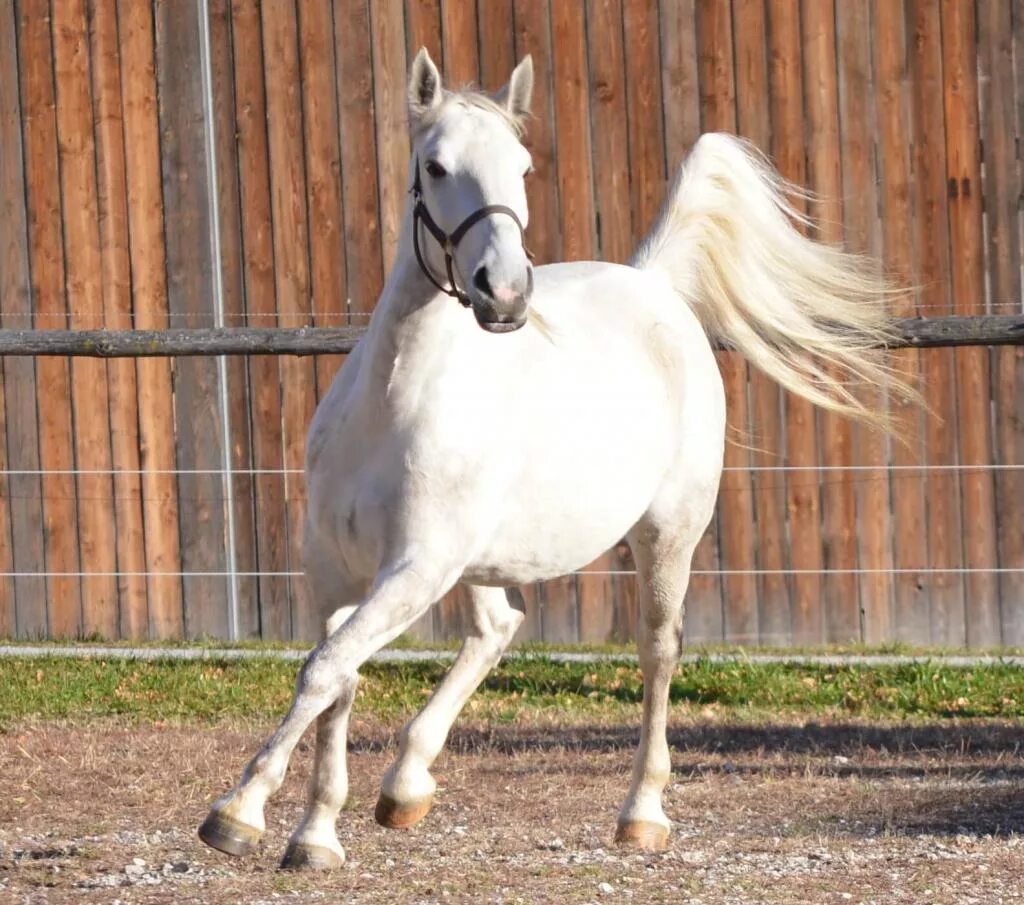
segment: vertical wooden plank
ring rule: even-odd
[[[1016,137],[1024,126],[1019,109],[1024,100],[1024,4],[1016,0],[1012,6],[993,0],[980,0],[978,22],[985,162],[985,205],[988,221],[988,247],[992,302],[998,304],[1017,301],[1017,310],[1021,310],[1020,256],[1017,212],[1022,183],[1016,153]],[[998,470],[996,474],[996,498],[1000,568],[1015,570],[999,574],[1003,645],[1020,646],[1024,640],[1024,540],[1024,468]],[[1024,466],[1024,347],[993,349],[993,383],[996,439],[995,462],[1001,465]]]
[[[432,58],[440,67],[443,62],[440,17],[440,0],[405,0],[407,44],[409,58],[413,58],[421,47],[425,47]]]
[[[25,177],[22,140],[22,117],[19,90],[19,58],[14,4],[0,6],[0,323],[5,327],[24,328],[33,325]],[[18,577],[13,580],[14,610],[8,633],[18,637],[39,637],[46,633],[47,605],[43,536],[42,482],[37,474],[11,476],[4,486],[9,498],[12,570],[41,577]],[[40,469],[35,361],[28,358],[11,358],[4,361],[5,468],[34,472]],[[7,530],[1,521],[0,530]]]
[[[13,537],[11,529],[10,484],[9,476],[5,474],[0,477],[0,574],[0,604],[0,638],[13,638],[16,630],[16,605],[14,579],[10,574],[14,569],[13,546]],[[0,446],[0,470],[6,471],[9,466],[5,441]],[[6,413],[3,406],[0,406],[0,436],[6,441]],[[0,362],[0,382],[3,377],[3,368]]]
[[[661,86],[660,75],[661,69],[658,8],[647,0],[623,0],[623,27],[628,39],[625,43],[627,114],[629,132],[634,246],[649,231],[663,202],[666,190],[666,174]]]
[[[220,276],[225,327],[246,326],[238,158],[235,121],[234,66],[230,16],[230,0],[209,0],[210,81],[213,152],[216,166],[216,212],[218,219]],[[259,636],[259,607],[258,578],[253,575],[258,569],[255,531],[256,527],[250,418],[250,391],[245,358],[234,356],[225,358],[223,366],[226,384],[231,489],[235,563],[239,574],[236,578],[238,617],[237,630],[239,639]]]
[[[373,76],[377,161],[379,179],[381,241],[384,273],[389,272],[394,262],[398,246],[403,214],[408,196],[409,146],[407,126],[405,24],[402,0],[373,0],[371,7],[371,28],[376,37],[373,58]]]
[[[514,7],[513,0],[477,0],[477,25],[479,37],[479,51],[480,85],[487,90],[494,91],[506,83],[516,63],[514,37]]]
[[[235,99],[235,122],[240,180],[240,191],[243,274],[247,319],[258,326],[277,326],[275,287],[276,282],[266,98],[264,87],[264,56],[259,4],[254,0],[232,0],[231,14]],[[282,575],[289,568],[287,515],[285,505],[285,476],[279,472],[284,464],[279,360],[269,356],[252,356],[247,361],[249,383],[253,468],[267,472],[254,475],[255,506],[259,516],[256,526],[256,560],[261,574],[259,578],[259,634],[266,641],[292,637],[288,578]]]
[[[808,184],[818,196],[812,206],[812,213],[818,223],[818,240],[833,244],[842,243],[844,188],[842,180],[843,142],[840,131],[839,79],[836,40],[836,8],[832,0],[805,0],[802,6],[802,17],[805,99],[808,141]],[[823,577],[824,604],[828,636],[849,637],[859,634],[858,599],[858,577],[852,571],[857,565],[855,482],[863,476],[859,473],[836,471],[826,473],[822,480],[822,534],[824,567],[830,571]],[[823,411],[820,415],[823,462],[830,468],[848,468],[854,464],[852,425],[848,419]]]
[[[149,4],[118,0],[121,51],[121,71],[134,325],[141,329],[166,329],[169,323],[167,303],[166,262],[163,228],[163,206],[152,8]],[[168,425],[173,422],[172,361],[154,358],[137,361],[139,429],[143,470],[142,492],[149,596],[149,635],[158,638],[180,637],[183,629],[182,584],[180,577],[171,573],[181,571],[178,513],[178,499],[174,439]]]
[[[122,111],[118,23],[114,0],[91,0],[89,7],[89,31],[95,137],[97,191],[104,325],[111,329],[130,329],[133,325],[132,315],[123,115]],[[108,361],[109,410],[115,522],[119,599],[118,637],[139,639],[148,633],[145,545],[141,491],[137,372],[135,360],[125,358]]]
[[[298,11],[303,123],[306,167],[310,272],[314,321],[318,325],[337,325],[347,311],[346,262],[344,251],[344,219],[341,194],[341,166],[337,96],[335,88],[335,57],[332,14],[329,0],[300,0]],[[315,363],[319,396],[326,393],[343,359],[339,356],[317,356]]]
[[[27,0],[19,6],[18,53],[22,93],[23,131],[32,294],[37,327],[66,327],[65,282],[54,77],[49,4],[44,0]],[[67,574],[80,571],[78,540],[78,510],[75,491],[70,369],[66,358],[42,358],[36,367],[39,402],[40,466],[46,473],[42,479],[46,569],[51,575],[47,583],[48,603],[48,631],[51,637],[76,637],[82,629],[81,581]]]
[[[915,283],[910,161],[906,126],[911,120],[907,74],[908,64],[904,2],[876,1],[874,6],[875,92],[878,127],[883,260],[886,270],[898,284],[909,286]],[[909,572],[928,568],[925,485],[923,474],[901,470],[892,482],[893,565],[900,571],[894,576],[893,639],[910,643],[930,640],[928,584],[923,573]],[[892,460],[895,465],[905,467],[923,464],[924,414],[916,404],[895,402],[893,413],[905,441],[892,443]],[[915,350],[901,350],[894,354],[894,366],[902,378],[915,387],[920,379],[919,353]],[[895,299],[893,315],[907,318],[917,313],[914,296],[910,292]]]
[[[379,221],[373,82],[369,12],[365,0],[335,0],[335,33],[337,47],[346,47],[346,53],[337,55],[337,75],[341,121],[341,152],[345,217],[346,259],[348,263],[348,292],[351,315],[368,314],[376,304],[383,283],[383,267]]]
[[[181,3],[161,0],[155,4],[157,69],[167,275],[168,307],[176,326],[199,326],[211,323],[214,290],[211,258],[209,190],[203,116],[204,103],[199,40],[199,16],[196,0]],[[219,402],[219,383],[216,361],[208,357],[176,360],[174,376],[174,427],[178,467],[184,470],[213,470],[213,474],[183,474],[179,479],[179,509],[181,528],[181,565],[183,573],[184,630],[187,637],[223,637],[227,634],[229,598],[227,579],[186,573],[226,572],[224,492],[221,476],[223,423]]]
[[[85,0],[68,0],[54,5],[52,25],[56,92],[56,110],[66,265],[66,293],[70,329],[97,329],[103,325],[103,296],[90,69]],[[84,502],[79,511],[80,568],[87,574],[82,578],[82,633],[107,638],[115,637],[119,626],[116,547],[108,391],[107,368],[105,361],[77,358],[71,364],[75,459],[80,472],[76,481],[78,496]]]
[[[876,128],[871,100],[875,90],[871,70],[870,0],[839,4],[837,21],[840,61],[840,98],[843,140],[844,217],[848,249],[877,257],[880,251],[877,220],[878,202],[874,156]],[[886,436],[875,430],[860,425],[853,433],[854,459],[859,466],[875,466],[878,470],[859,474],[856,484],[859,567],[865,570],[860,579],[859,635],[864,642],[876,644],[891,637],[894,620],[893,601],[890,495]],[[863,387],[863,392],[870,405],[881,408],[887,405],[884,393]],[[856,596],[851,599],[851,615],[856,616]],[[823,427],[827,436],[831,426],[823,419]]]
[[[0,481],[0,571],[6,574],[0,576],[0,638],[15,637],[17,621],[16,611],[15,580],[9,573],[14,571],[11,483],[10,476],[4,473]],[[24,197],[24,188],[20,179],[16,182],[11,178],[21,162],[20,142],[14,147],[12,140],[20,130],[20,121],[10,119],[10,97],[5,93],[0,95],[0,216],[5,220],[10,216],[15,224],[24,224],[24,212],[15,212],[16,196]],[[7,224],[0,226],[0,294],[25,292],[25,286],[19,287],[15,280],[24,275],[23,267],[18,266],[19,251],[24,248],[24,230],[19,237]],[[0,469],[5,473],[8,469],[6,405],[0,405]],[[14,24],[4,16],[0,21],[0,54],[11,49],[14,38]],[[0,67],[16,64],[16,57],[12,53],[9,61],[0,60]],[[6,153],[16,156],[15,164],[5,163],[2,158]],[[5,374],[0,366],[0,387],[3,386]],[[17,77],[15,73],[10,86],[17,87]],[[9,74],[0,69],[0,80]],[[5,313],[0,306],[0,317]]]
[[[660,27],[661,82],[667,176],[670,182],[700,134],[699,84],[697,62],[697,32],[695,0],[662,0],[659,4]],[[722,591],[717,558],[716,541],[719,531],[716,513],[695,551],[693,558],[693,572],[686,597],[684,637],[689,644],[721,640]],[[619,169],[613,164],[608,164],[613,171]]]
[[[923,0],[907,0],[907,21],[913,106],[912,199],[916,216],[915,244],[918,261],[919,308],[927,317],[950,313],[945,128],[940,12],[937,4]],[[935,349],[922,353],[922,388],[930,416],[925,421],[928,464],[949,465],[957,462],[954,360],[950,350]],[[929,566],[933,569],[959,570],[962,565],[960,505],[956,472],[938,469],[927,471],[928,531]],[[961,647],[966,642],[963,581],[958,571],[934,572],[931,581],[931,643]]]
[[[441,18],[442,56],[444,61],[443,79],[449,88],[456,89],[473,85],[479,80],[479,64],[477,18],[476,4],[469,0],[440,0]]]
[[[727,572],[723,577],[723,640],[735,643],[757,643],[759,639],[757,584],[752,571],[757,567],[754,552],[754,514],[750,462],[746,362],[738,353],[727,352],[717,355],[725,387],[728,432],[724,459],[726,468],[721,484],[718,519],[721,568]],[[730,5],[709,0],[700,0],[697,10],[702,117],[703,131],[737,132],[736,91],[736,71],[733,40],[733,19]]]
[[[552,53],[550,33],[550,3],[546,0],[516,0],[514,10],[515,60],[532,53],[535,75],[531,117],[525,142],[532,155],[534,171],[527,184],[527,196],[530,213],[529,242],[538,265],[560,260],[562,253],[559,224],[559,202],[557,189],[556,142],[553,115],[552,82]]]
[[[792,615],[794,639],[807,644],[822,638],[822,541],[820,525],[820,502],[815,409],[807,400],[785,394],[787,464],[802,469],[790,474],[787,486],[791,566],[798,573],[792,576]],[[769,50],[769,74],[773,131],[773,153],[777,167],[784,177],[801,185],[806,181],[801,51],[800,10],[797,0],[768,0]],[[846,640],[857,636],[855,622],[851,628],[831,632],[832,638]]]
[[[667,175],[669,182],[700,134],[699,80],[697,65],[697,40],[695,0],[660,0],[660,53]]]
[[[264,49],[265,82],[269,147],[276,298],[280,326],[293,327],[308,321],[310,283],[308,250],[307,195],[298,38],[295,4],[270,8],[264,3],[261,8]],[[283,466],[288,469],[302,469],[304,459],[305,432],[314,407],[314,374],[311,362],[283,357],[280,362],[282,388]],[[304,579],[297,578],[289,582],[292,637],[311,641],[322,634],[321,614],[316,612]],[[297,475],[289,474],[285,480],[289,571],[300,571],[299,545],[304,517],[303,481]]]
[[[952,287],[955,313],[963,315],[985,313],[985,283],[982,220],[982,195],[978,101],[976,25],[974,4],[945,0],[942,7],[942,32],[944,88]],[[991,571],[997,564],[994,486],[991,469],[992,453],[989,350],[982,348],[955,349],[960,461],[967,468],[960,473],[964,563],[972,571],[965,576],[966,602],[966,640],[970,646],[989,646],[1001,643],[997,575]]]
[[[777,383],[754,369],[749,369],[750,427],[750,459],[755,470],[753,474],[757,568],[764,573],[756,577],[760,644],[780,645],[790,642],[791,630],[785,535],[785,482],[780,472],[770,470],[784,463],[781,411],[781,391]],[[734,5],[734,29],[738,131],[767,153],[772,146],[768,81],[767,24],[764,0],[738,0]]]

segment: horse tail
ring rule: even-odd
[[[796,228],[810,223],[787,199],[807,194],[785,182],[753,145],[726,134],[704,134],[680,169],[656,223],[629,263],[636,268],[666,271],[676,292],[692,307],[708,334],[739,350],[751,363],[790,390],[824,408],[891,431],[892,427],[884,406],[869,407],[852,392],[852,385],[886,386],[903,398],[916,398],[914,391],[897,379],[885,362],[884,346],[893,336],[884,304],[897,293],[880,278],[869,260],[810,240]]]

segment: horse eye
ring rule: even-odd
[[[425,169],[430,176],[434,178],[440,178],[447,175],[447,171],[440,164],[433,160],[429,160],[425,165]]]

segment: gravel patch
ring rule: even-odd
[[[392,728],[355,720],[350,757],[352,795],[338,828],[349,858],[343,868],[326,875],[279,873],[275,865],[302,806],[312,752],[303,743],[284,787],[268,808],[268,832],[253,857],[235,861],[206,848],[194,836],[210,800],[228,787],[269,728],[30,724],[0,734],[0,901],[33,905],[76,903],[406,903],[687,903],[691,905],[795,905],[799,903],[1024,903],[1024,793],[1020,727],[1013,724],[943,724],[914,728],[865,724],[740,726],[698,720],[673,724],[673,779],[666,796],[666,811],[675,823],[668,852],[654,855],[621,850],[612,843],[616,811],[626,787],[635,732],[616,727],[569,728],[475,727],[460,729],[438,764],[439,793],[433,813],[413,831],[386,831],[371,819],[379,778],[389,763]]]

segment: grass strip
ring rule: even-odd
[[[914,720],[969,718],[1024,718],[1024,668],[994,663],[971,669],[951,668],[935,662],[876,667],[703,661],[678,666],[671,685],[671,706],[676,713],[755,719],[777,716]],[[274,718],[284,713],[293,696],[297,664],[270,660],[200,661],[93,659],[74,660],[42,657],[0,661],[0,727],[28,719],[88,720],[98,717],[118,717],[147,722]],[[467,710],[476,719],[515,723],[551,719],[576,721],[635,720],[642,695],[641,675],[635,665],[618,663],[556,663],[540,657],[503,663],[486,679]],[[355,712],[383,720],[403,718],[421,707],[448,666],[438,662],[368,664],[362,671]]]

